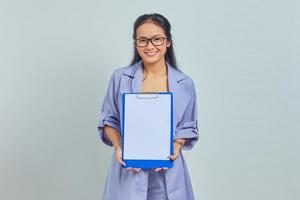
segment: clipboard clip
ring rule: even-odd
[[[158,99],[159,98],[159,94],[157,93],[145,93],[141,94],[137,94],[136,97],[138,99]]]

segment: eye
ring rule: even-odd
[[[161,38],[153,38],[153,41],[155,42],[159,42],[163,39]]]

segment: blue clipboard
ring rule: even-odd
[[[173,161],[168,158],[168,156],[173,154],[173,94],[170,92],[163,92],[161,93],[123,93],[122,96],[122,148],[122,158],[126,165],[125,167],[142,168],[158,168],[162,167],[173,168]]]

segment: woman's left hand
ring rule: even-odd
[[[183,145],[176,142],[174,142],[174,151],[173,155],[170,155],[169,158],[174,161],[179,157],[181,152],[181,148]],[[170,168],[163,167],[165,168],[157,168],[156,167],[155,172],[157,172],[164,170],[165,171],[169,169]]]
[[[169,158],[174,161],[180,156],[181,150],[181,149],[183,145],[176,142],[174,142],[174,151],[173,155],[170,155]]]

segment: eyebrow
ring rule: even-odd
[[[144,36],[137,37],[137,38],[142,39],[148,39],[153,38],[159,36],[163,36],[161,34],[157,34],[155,35],[151,36],[153,37],[148,38]]]

